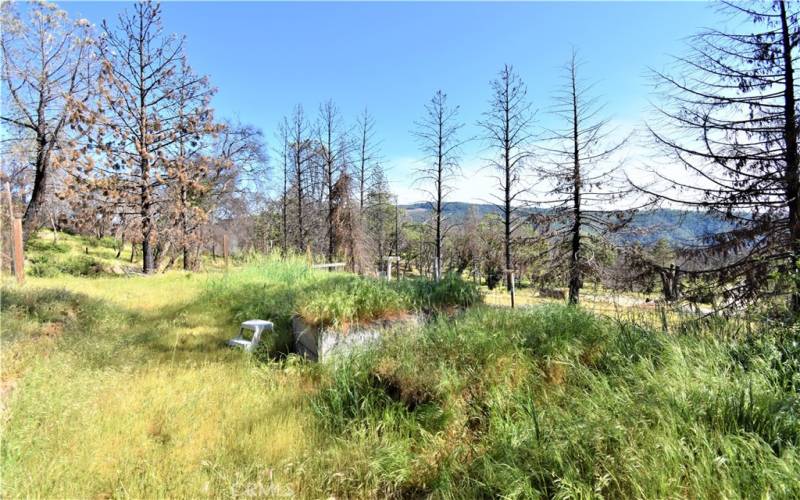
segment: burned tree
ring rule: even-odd
[[[699,272],[716,277],[728,304],[740,303],[772,294],[788,292],[790,310],[800,312],[800,198],[800,175],[798,161],[798,127],[795,73],[799,31],[797,4],[779,1],[769,4],[726,4],[725,9],[752,22],[738,31],[705,30],[692,39],[690,54],[676,59],[676,74],[656,73],[657,80],[664,102],[657,110],[659,118],[648,127],[656,144],[662,147],[670,159],[683,167],[687,175],[680,178],[660,172],[657,179],[669,182],[670,189],[660,191],[657,186],[638,186],[656,201],[666,201],[703,210],[728,222],[731,228],[698,242],[692,253],[712,258],[724,257],[723,263],[712,262]]]
[[[211,150],[213,138],[222,128],[213,122],[213,115],[209,104],[214,92],[207,79],[194,73],[184,58],[175,78],[175,118],[169,125],[172,144],[165,156],[165,179],[167,186],[166,192],[168,199],[164,200],[165,212],[172,218],[174,241],[180,250],[184,270],[191,270],[191,248],[197,244],[197,229],[206,219],[216,182],[222,178],[225,171],[231,167],[224,159],[214,157]]]
[[[282,187],[280,203],[281,209],[281,255],[286,257],[288,249],[288,213],[289,193],[290,161],[289,156],[290,152],[289,133],[289,125],[288,120],[284,117],[278,128],[278,139],[280,144],[280,148],[279,152],[281,160],[282,183]]]
[[[94,54],[89,22],[84,19],[73,21],[53,4],[43,2],[31,4],[28,9],[28,19],[24,20],[18,13],[14,4],[7,2],[0,6],[3,26],[0,47],[2,54],[2,77],[4,89],[4,103],[0,115],[5,135],[18,145],[23,145],[33,171],[31,193],[23,217],[23,236],[26,243],[32,232],[37,229],[48,195],[47,191],[54,169],[70,155],[67,149],[75,149],[66,136],[74,102],[86,101],[92,93],[90,79],[93,69]]]
[[[302,106],[297,105],[291,118],[289,134],[290,154],[293,179],[292,188],[295,199],[296,233],[295,243],[297,251],[304,251],[307,243],[306,224],[304,218],[304,207],[306,203],[307,190],[309,186],[312,167],[313,142],[310,137],[309,128]]]
[[[88,134],[94,154],[87,158],[81,170],[81,177],[108,204],[113,204],[122,216],[135,217],[142,232],[143,271],[148,274],[155,270],[155,251],[158,241],[158,225],[167,175],[166,170],[180,120],[177,92],[186,83],[177,78],[184,63],[183,39],[163,34],[159,5],[149,2],[139,2],[134,5],[133,12],[120,14],[116,29],[104,22],[98,48],[101,66],[98,82],[99,96],[94,106],[81,108],[81,123],[89,124]]]
[[[618,172],[620,165],[610,160],[625,142],[624,138],[615,142],[612,138],[614,132],[609,126],[609,119],[599,117],[603,105],[588,94],[592,87],[578,76],[580,65],[574,51],[565,68],[565,83],[555,97],[556,103],[552,111],[554,115],[563,125],[561,129],[549,131],[550,136],[543,141],[545,153],[537,170],[550,185],[547,199],[539,203],[551,209],[533,218],[545,221],[543,235],[560,250],[551,256],[556,259],[568,261],[569,290],[568,299],[570,304],[577,304],[586,273],[597,267],[584,240],[590,236],[605,240],[609,234],[620,229],[630,219],[625,211],[612,212],[608,209],[628,191],[619,181]]]
[[[358,189],[359,208],[363,210],[365,206],[367,195],[375,179],[375,171],[380,159],[378,151],[378,144],[375,138],[375,123],[373,118],[366,107],[362,114],[358,117],[356,126],[357,140],[355,147],[357,153],[355,179]]]
[[[337,197],[333,194],[339,178],[346,170],[346,165],[350,147],[346,136],[342,130],[341,118],[338,109],[334,103],[329,100],[320,106],[319,114],[317,150],[321,167],[323,195],[327,204],[325,217],[326,235],[327,243],[326,256],[329,263],[333,262],[337,245],[336,237],[337,233],[336,226]],[[350,182],[348,178],[347,184],[348,190]]]
[[[382,266],[388,253],[391,249],[394,238],[394,230],[395,211],[392,205],[392,195],[387,181],[382,169],[379,166],[376,172],[375,182],[368,193],[366,208],[366,229],[372,244],[378,267]]]
[[[439,89],[426,105],[424,117],[415,123],[416,127],[414,134],[424,155],[423,166],[417,169],[417,182],[422,185],[422,190],[428,194],[431,206],[435,238],[435,250],[434,279],[438,281],[441,276],[443,245],[444,238],[448,229],[444,215],[445,198],[451,193],[453,178],[462,175],[458,164],[460,148],[463,143],[457,134],[464,125],[457,120],[459,107],[448,104],[446,94]]]
[[[524,221],[520,210],[522,201],[521,197],[527,190],[524,184],[524,175],[527,161],[530,156],[531,129],[533,118],[525,84],[510,65],[505,65],[496,79],[491,82],[492,96],[489,102],[489,110],[485,112],[483,120],[478,123],[485,132],[485,139],[490,150],[495,155],[487,161],[495,174],[501,193],[493,196],[494,203],[501,213],[504,226],[504,260],[507,273],[514,269],[513,256],[513,238],[516,231]],[[507,274],[506,279],[507,288],[511,289],[511,275]]]

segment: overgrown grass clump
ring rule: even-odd
[[[383,319],[392,319],[410,313],[422,312],[428,313],[466,307],[480,302],[481,297],[476,286],[455,276],[447,276],[437,283],[422,279],[390,281],[350,274],[310,269],[304,259],[297,257],[281,259],[277,255],[253,260],[242,268],[210,281],[207,287],[206,298],[219,307],[231,310],[236,319],[243,320],[256,318],[269,319],[275,323],[276,335],[270,349],[279,352],[288,352],[291,339],[291,317],[297,314],[310,324],[341,327]]]
[[[409,331],[386,340],[382,346],[328,367],[322,387],[311,402],[320,428],[332,437],[329,449],[310,459],[310,469],[328,472],[307,477],[310,497],[321,493],[345,496],[524,497],[774,497],[787,498],[800,496],[800,399],[795,387],[785,381],[795,375],[780,374],[769,356],[754,354],[741,364],[741,345],[724,341],[711,330],[706,336],[668,335],[597,317],[574,307],[550,306],[528,310],[472,309],[451,321],[441,317],[419,331]],[[779,352],[792,352],[783,362],[798,361],[795,343],[775,332],[761,332],[763,340]]]

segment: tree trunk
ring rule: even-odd
[[[303,211],[302,213],[303,201],[302,176],[301,170],[302,166],[299,159],[301,152],[298,148],[296,155],[296,163],[297,191],[297,211],[298,249],[302,251],[305,246],[303,227]]]
[[[800,177],[800,168],[798,164],[798,149],[796,106],[794,91],[794,84],[793,65],[791,53],[792,44],[784,2],[779,2],[780,8],[783,51],[785,85],[784,118],[784,137],[786,149],[786,196],[789,206],[789,216],[791,256],[790,268],[793,280],[790,304],[793,313],[800,313]]]
[[[145,274],[153,273],[154,267],[154,250],[152,242],[153,231],[152,210],[149,192],[145,182],[143,183],[141,196],[142,200],[141,217],[142,215],[142,233],[143,237],[142,246],[142,256],[143,260],[142,269]]]
[[[505,114],[505,135],[504,139],[505,145],[504,151],[505,159],[505,191],[504,195],[505,207],[504,227],[505,257],[505,264],[506,288],[510,292],[512,288],[512,282],[511,271],[513,267],[511,247],[511,217],[512,213],[511,200],[511,164],[510,155],[511,149],[509,133],[510,133],[510,124],[509,105],[506,101]],[[508,85],[506,85],[506,95],[508,95]]]
[[[288,195],[288,169],[286,156],[284,153],[284,181],[283,186],[282,209],[282,239],[281,256],[286,257],[288,249]]]
[[[115,256],[116,259],[119,259],[124,248],[125,242],[125,237],[124,230],[121,236],[119,246],[117,252]]]
[[[37,141],[38,148],[35,167],[36,172],[31,197],[24,214],[22,223],[23,229],[23,245],[27,246],[30,236],[35,232],[38,227],[41,212],[46,202],[46,190],[48,178],[49,160],[50,150],[45,138],[41,136]]]
[[[570,265],[569,300],[569,304],[575,305],[579,303],[580,290],[583,284],[581,269],[581,179],[579,152],[577,94],[575,76],[573,72],[572,79],[573,140],[573,196],[573,220],[571,248]]]
[[[191,254],[190,249],[188,245],[184,244],[182,248],[183,270],[186,271],[191,271],[192,269]]]
[[[334,217],[334,212],[333,201],[331,198],[333,183],[332,174],[329,170],[329,182],[328,205],[328,244],[327,259],[328,263],[333,263],[333,261],[335,250]]]

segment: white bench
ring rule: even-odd
[[[248,352],[253,352],[261,341],[261,337],[264,331],[272,332],[274,327],[273,322],[262,320],[249,320],[242,323],[240,327],[239,335],[235,338],[227,341],[227,345],[234,347],[243,349]],[[250,340],[246,339],[243,335],[244,330],[249,330],[253,332],[253,334]]]

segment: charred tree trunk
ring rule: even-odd
[[[143,185],[141,191],[141,203],[142,231],[143,240],[142,243],[142,255],[143,261],[142,268],[144,273],[148,274],[153,272],[155,262],[154,258],[153,237],[154,230],[152,216],[152,204],[148,187],[147,186],[147,175],[143,173]],[[143,169],[147,168],[143,166]]]
[[[680,267],[671,264],[669,268],[660,268],[658,272],[662,283],[662,290],[665,301],[669,303],[674,302],[680,297]]]
[[[505,264],[506,286],[507,290],[511,292],[512,284],[512,278],[511,274],[513,267],[511,242],[512,232],[512,208],[511,203],[512,193],[511,162],[510,158],[511,152],[511,141],[509,136],[510,126],[510,107],[506,105],[504,112],[505,117],[504,138],[504,159],[505,165],[504,172],[505,176],[504,195],[504,250]]]
[[[571,234],[570,274],[569,291],[569,303],[575,305],[579,303],[580,288],[582,288],[581,259],[581,188],[582,184],[579,153],[578,111],[576,82],[573,76],[572,81],[573,138],[573,215],[574,219]]]
[[[45,205],[46,201],[46,191],[48,179],[50,152],[50,146],[44,134],[41,134],[37,140],[37,151],[34,182],[31,197],[24,214],[22,223],[23,229],[23,245],[26,245],[31,235],[35,232],[39,225],[41,212]]]
[[[791,309],[795,313],[800,313],[800,266],[800,203],[800,175],[798,163],[798,147],[796,105],[794,90],[794,82],[791,33],[788,26],[786,7],[784,2],[780,2],[781,29],[783,52],[783,68],[785,83],[784,108],[784,138],[786,145],[786,197],[789,202],[789,215],[791,258],[790,267],[793,280],[790,303]]]

